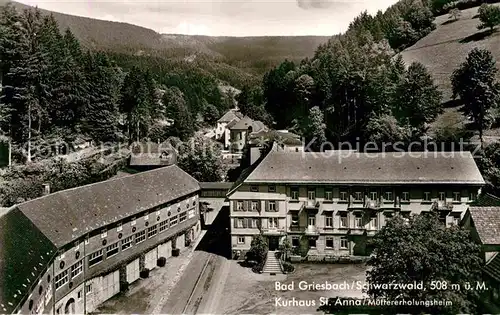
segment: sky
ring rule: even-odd
[[[365,10],[372,14],[385,9],[397,1],[394,0],[241,0],[85,0],[16,0],[22,3],[57,12],[114,21],[131,23],[152,29],[160,33],[171,34],[203,35],[216,36],[276,36],[321,35],[330,36],[345,31],[351,20],[361,12]]]

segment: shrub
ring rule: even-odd
[[[147,268],[143,269],[140,273],[140,277],[144,279],[144,278],[148,278],[149,276],[150,270]]]
[[[120,291],[123,292],[127,292],[129,289],[129,283],[126,281],[120,281]]]
[[[284,272],[289,273],[293,272],[295,269],[295,268],[292,263],[287,262],[283,262],[283,268]]]
[[[166,264],[166,259],[165,257],[161,257],[159,258],[158,258],[157,262],[157,266],[160,267],[164,267]]]

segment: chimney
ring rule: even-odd
[[[49,195],[50,193],[50,184],[46,183],[44,183],[43,186],[43,196]]]

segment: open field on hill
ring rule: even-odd
[[[407,64],[417,61],[425,65],[432,74],[444,95],[443,101],[448,101],[452,95],[450,77],[452,73],[465,59],[470,50],[476,47],[490,50],[496,58],[498,67],[500,68],[500,30],[497,28],[496,32],[491,35],[487,35],[487,32],[476,29],[480,22],[477,16],[478,7],[461,11],[460,20],[453,22],[449,21],[448,15],[444,15],[437,17],[435,21],[437,28],[433,32],[402,52],[402,56]]]

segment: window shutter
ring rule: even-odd
[[[233,209],[234,211],[238,211],[238,201],[233,201]]]
[[[237,228],[237,221],[238,219],[237,218],[233,218],[234,224],[234,228]]]
[[[243,219],[243,228],[247,228],[248,226],[248,218],[244,218],[246,219]]]
[[[259,201],[261,200],[257,201],[257,211],[259,211],[260,213],[261,209],[261,201]]]
[[[265,202],[265,211],[268,211],[269,209],[269,202],[267,199]]]
[[[245,211],[249,211],[249,201],[247,200],[246,199],[243,203],[243,210]]]
[[[257,227],[258,228],[260,229],[261,227],[261,219],[256,219]]]
[[[279,201],[275,201],[275,211],[278,212],[279,212]]]

